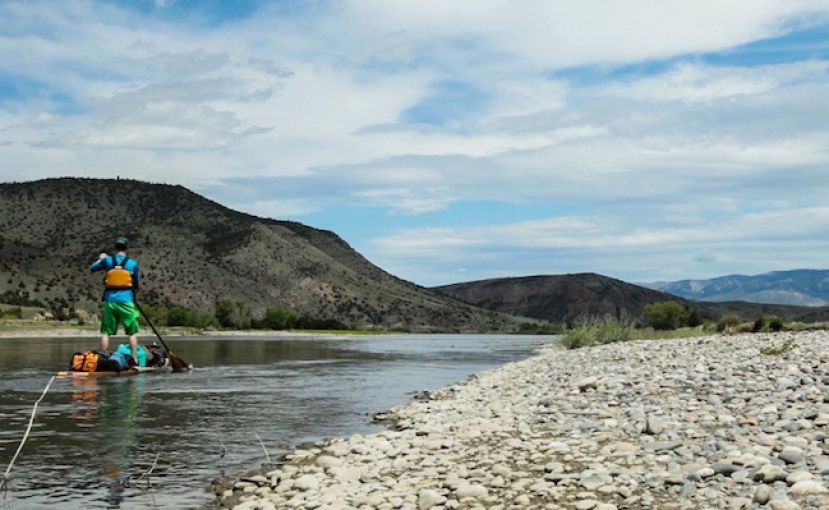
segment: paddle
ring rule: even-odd
[[[190,365],[172,352],[156,328],[142,308],[134,301],[136,307],[149,325],[166,350],[174,372],[186,371],[190,369]]]

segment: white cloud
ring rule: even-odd
[[[318,205],[306,200],[275,199],[273,200],[265,200],[235,204],[227,204],[231,207],[265,218],[284,219],[310,213],[318,210]]]
[[[586,271],[605,271],[634,281],[659,277],[682,278],[694,263],[706,263],[705,273],[709,276],[735,269],[765,271],[769,260],[791,267],[813,265],[820,250],[827,248],[826,238],[829,233],[829,207],[808,207],[745,214],[715,222],[701,220],[683,226],[666,226],[643,221],[638,225],[630,223],[631,218],[616,217],[612,214],[561,217],[542,220],[479,227],[408,229],[374,241],[370,255],[386,262],[384,266],[399,267],[401,276],[430,284],[451,283],[452,267],[484,260],[490,266],[506,263],[511,265],[510,275]],[[431,272],[414,272],[416,268],[432,268]],[[658,213],[653,207],[639,214]],[[780,256],[792,258],[783,262]]]
[[[607,94],[651,101],[673,101],[677,100],[698,101],[706,101],[765,93],[785,85],[809,82],[825,83],[829,62],[823,61],[808,60],[803,62],[752,67],[748,68],[736,67],[715,67],[689,63],[682,63],[665,73],[623,84],[616,84],[608,87]]]
[[[418,214],[437,211],[445,208],[451,200],[447,198],[447,193],[452,193],[447,189],[420,189],[415,194],[411,189],[403,188],[391,188],[385,187],[378,189],[369,189],[356,192],[356,199],[366,204],[378,204],[382,206],[412,214]]]
[[[358,0],[347,3],[345,9],[346,27],[358,27],[367,34],[381,34],[396,41],[395,48],[405,45],[401,40],[407,41],[409,47],[424,45],[436,38],[479,41],[493,53],[519,59],[545,69],[589,64],[626,62],[668,57],[673,55],[720,50],[782,33],[787,18],[827,13],[829,6],[823,1],[756,0],[749,3],[706,0],[691,2],[676,0],[654,2],[646,0],[574,2],[552,2],[544,0],[529,0],[518,4],[504,0],[479,0],[428,2],[409,0],[390,2],[382,0]]]
[[[441,225],[386,238],[371,247],[373,259],[385,266],[421,267],[456,256],[450,275],[468,258],[482,265],[467,267],[467,274],[490,272],[468,247],[488,248],[487,238],[532,250],[578,249],[581,264],[611,264],[601,253],[615,247],[661,253],[659,246],[679,245],[708,261],[711,246],[730,242],[725,226],[763,232],[762,222],[747,215],[752,207],[815,213],[829,186],[828,74],[825,60],[746,66],[709,65],[700,57],[683,60],[661,72],[615,79],[611,73],[593,83],[572,83],[552,72],[570,66],[616,65],[723,50],[827,19],[828,2],[758,0],[750,2],[687,1],[508,2],[501,0],[427,2],[363,0],[312,5],[309,15],[287,13],[269,5],[252,17],[215,27],[167,22],[107,3],[3,2],[0,6],[0,73],[21,79],[21,95],[0,103],[0,178],[7,180],[61,175],[126,176],[214,189],[227,202],[257,214],[286,217],[362,204],[382,207],[395,214],[451,213],[455,201],[496,201],[581,207],[599,212],[513,225],[517,231],[495,226],[460,231]],[[462,85],[482,100],[453,105],[461,114],[445,123],[406,124],[405,115],[445,83]],[[288,188],[250,190],[251,199],[242,201],[221,182],[233,178],[271,178]],[[710,263],[712,271],[740,259],[733,250]],[[638,268],[657,259],[644,257],[628,261]],[[705,246],[685,246],[690,238]]]

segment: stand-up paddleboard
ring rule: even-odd
[[[117,377],[137,375],[142,373],[161,372],[170,372],[171,368],[168,363],[160,367],[134,367],[130,369],[118,372],[114,371],[78,372],[80,371],[60,371],[55,374],[59,377],[77,377],[81,378],[96,377]]]

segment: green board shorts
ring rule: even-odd
[[[107,335],[116,335],[119,324],[123,324],[126,335],[132,335],[139,332],[139,312],[133,302],[113,302],[105,301],[103,305],[101,324],[101,333]]]

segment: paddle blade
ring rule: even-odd
[[[168,355],[172,368],[174,372],[186,371],[190,369],[190,365],[183,360],[172,352],[169,352]]]

